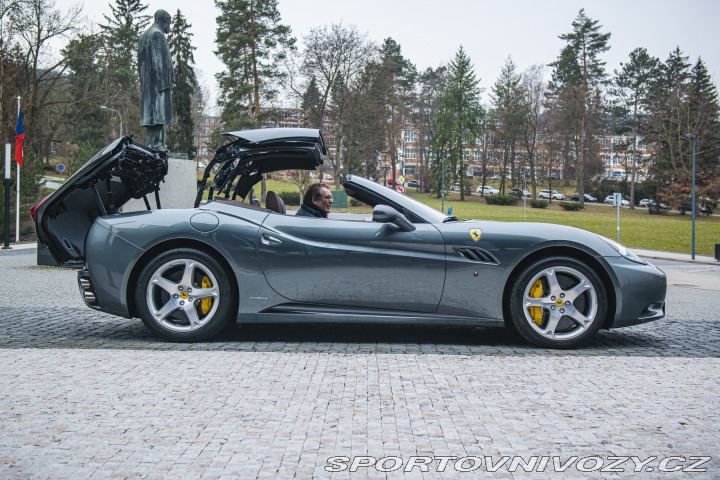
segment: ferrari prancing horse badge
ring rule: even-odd
[[[472,239],[472,240],[476,242],[481,238],[482,234],[482,233],[481,229],[471,229],[469,232]]]

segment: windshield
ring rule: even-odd
[[[409,196],[401,194],[394,190],[388,189],[387,197],[395,197],[401,199],[404,203],[408,203],[411,205],[402,205],[407,209],[428,221],[430,223],[441,223],[451,221],[457,221],[457,217],[446,215],[431,207]]]
[[[343,183],[347,195],[373,207],[380,204],[386,204],[391,206],[399,211],[404,212],[413,223],[417,223],[410,217],[415,216],[425,222],[432,223],[441,223],[449,221],[456,221],[454,217],[450,217],[416,200],[409,196],[401,194],[394,190],[378,184],[362,177],[354,175],[349,175]],[[408,212],[413,215],[408,216]]]

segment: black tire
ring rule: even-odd
[[[569,257],[551,257],[533,263],[524,269],[515,279],[508,300],[508,309],[512,325],[521,336],[531,343],[538,346],[557,349],[572,348],[588,342],[601,327],[605,320],[607,312],[607,297],[605,288],[599,276],[583,262]]]
[[[220,263],[211,256],[199,250],[187,248],[165,252],[153,258],[141,271],[135,293],[135,299],[137,310],[142,320],[149,329],[165,340],[175,342],[197,342],[206,340],[216,335],[237,316],[237,292],[233,289],[227,272]]]

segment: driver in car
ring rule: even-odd
[[[324,184],[320,183],[316,183],[309,186],[304,196],[302,204],[296,214],[298,216],[304,216],[320,218],[328,218],[333,200],[332,194],[329,188]]]

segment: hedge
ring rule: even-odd
[[[519,201],[518,197],[510,195],[486,195],[485,198],[486,203],[490,205],[511,206],[518,205],[518,201]]]
[[[561,208],[562,208],[567,211],[576,211],[580,210],[584,208],[579,202],[560,202],[559,204]]]
[[[283,192],[278,192],[279,197],[282,199],[285,205],[294,205],[299,206],[301,202],[300,201],[300,192],[291,192],[285,191]]]

